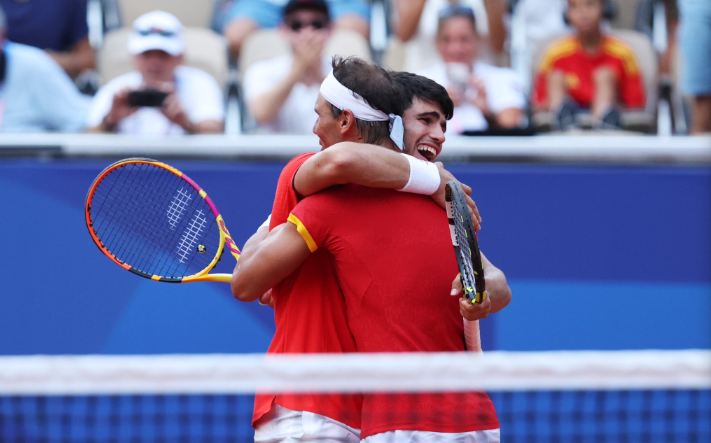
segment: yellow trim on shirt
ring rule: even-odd
[[[297,228],[298,233],[300,234],[307,244],[311,252],[315,252],[318,248],[318,247],[310,234],[307,229],[299,219],[291,212],[287,220],[287,221],[293,223]]]

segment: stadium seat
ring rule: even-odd
[[[636,55],[644,81],[646,96],[645,108],[641,110],[622,110],[622,121],[624,129],[648,133],[656,132],[656,115],[658,96],[658,67],[656,54],[649,39],[644,34],[629,30],[616,30],[611,34],[629,44]],[[551,129],[554,117],[552,112],[534,112],[532,121],[538,131],[547,131]],[[535,74],[544,54],[546,48],[554,41],[561,37],[558,36],[542,43],[534,52],[531,70]],[[591,127],[591,119],[589,115],[584,113],[578,116],[578,123],[583,127]]]
[[[215,0],[189,0],[185,1],[167,0],[116,0],[121,17],[124,26],[130,26],[136,18],[145,13],[155,10],[162,10],[173,14],[187,27],[210,27],[215,9]]]
[[[206,28],[185,28],[186,47],[185,60],[186,65],[201,69],[212,75],[223,88],[226,83],[228,72],[227,46],[223,37]],[[125,27],[109,33],[105,36],[104,43],[98,55],[98,68],[103,84],[120,75],[134,70],[130,54],[127,49],[127,42],[131,29]]]
[[[240,52],[238,64],[241,71],[245,72],[253,63],[289,53],[290,49],[287,42],[280,36],[279,31],[262,29],[251,34],[246,40]],[[335,31],[326,44],[325,53],[330,56],[337,55],[344,56],[355,56],[368,61],[372,61],[368,41],[355,31]]]

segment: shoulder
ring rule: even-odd
[[[181,65],[176,68],[175,74],[179,81],[184,81],[190,84],[195,82],[199,82],[202,84],[208,83],[217,85],[216,81],[212,75],[205,71],[191,66]]]
[[[557,39],[546,47],[542,61],[541,66],[543,69],[559,60],[570,56],[578,52],[579,45],[576,36],[570,35]]]
[[[23,64],[30,64],[34,67],[44,67],[51,66],[55,63],[51,57],[44,51],[38,48],[20,43],[8,42],[6,46],[6,50],[9,58],[9,63],[15,63],[17,60]]]
[[[607,54],[621,61],[625,71],[628,74],[637,74],[639,70],[635,53],[631,46],[622,40],[614,36],[606,35],[603,41],[603,51]]]
[[[245,74],[246,76],[250,73],[274,73],[279,71],[290,66],[292,57],[289,55],[282,55],[275,57],[258,61],[250,65]]]

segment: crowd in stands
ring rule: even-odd
[[[187,50],[196,28],[178,2],[161,3],[164,12],[147,1],[142,15],[119,30],[98,29],[100,35],[123,31],[129,36],[118,52],[131,72],[108,76],[99,62],[109,60],[99,39],[92,38],[87,0],[0,0],[0,132],[89,132],[143,134],[176,134],[223,133],[226,125],[226,101],[237,95],[241,108],[240,127],[248,133],[310,134],[317,117],[313,110],[320,84],[329,72],[332,55],[355,55],[393,70],[415,72],[444,85],[456,107],[447,134],[527,134],[540,132],[594,130],[657,132],[659,100],[668,100],[675,133],[711,133],[711,1],[705,0],[518,0],[219,0],[204,2],[215,14],[210,32],[225,52],[218,62],[230,66],[232,74],[227,81],[207,68],[199,69],[191,56],[209,53],[206,45]],[[371,43],[375,23],[387,23],[388,47],[380,54]],[[615,22],[619,9],[634,4],[634,19],[627,24]],[[80,77],[98,78],[95,89],[78,88]],[[370,21],[379,3],[386,20]],[[103,5],[114,2],[117,9],[133,0],[101,0]]]

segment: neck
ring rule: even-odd
[[[602,38],[602,34],[599,29],[597,29],[591,32],[583,34],[578,34],[578,38],[580,42],[582,47],[586,50],[594,50],[600,45]]]

